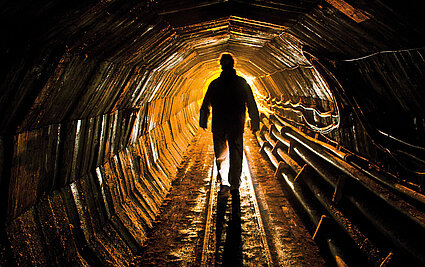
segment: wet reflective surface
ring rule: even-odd
[[[170,265],[185,266],[301,266],[309,265],[321,267],[325,264],[309,234],[287,201],[269,163],[258,154],[259,147],[251,134],[245,134],[245,155],[243,165],[242,182],[239,195],[224,195],[219,193],[219,185],[216,179],[217,172],[213,165],[213,151],[211,134],[201,131],[180,168],[172,189],[152,230],[148,234],[148,239],[141,255],[137,257],[136,264],[146,266]]]

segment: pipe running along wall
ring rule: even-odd
[[[396,53],[369,61],[360,58],[358,66],[342,59],[354,58],[395,47],[420,47],[413,35],[423,35],[420,27],[412,25],[417,17],[407,20],[403,16],[404,9],[397,9],[399,13],[377,1],[356,8],[343,1],[304,1],[296,4],[263,2],[259,5],[241,1],[213,1],[207,4],[188,1],[84,1],[66,4],[45,0],[36,7],[20,3],[2,8],[4,17],[12,26],[5,30],[6,40],[1,44],[6,68],[1,69],[0,128],[2,217],[4,226],[1,245],[8,248],[18,264],[76,264],[129,265],[146,239],[145,233],[152,225],[188,145],[196,134],[199,103],[203,96],[207,82],[219,73],[218,57],[223,52],[233,53],[237,60],[236,68],[252,85],[256,99],[263,114],[285,117],[288,122],[300,128],[307,127],[349,149],[379,163],[384,152],[376,148],[370,125],[373,111],[365,118],[361,116],[367,101],[356,89],[364,83],[370,85],[371,92],[379,92],[394,100],[400,93],[395,85],[392,96],[386,95],[372,79],[362,74],[364,64],[375,70],[386,59],[397,65],[400,57],[393,57]],[[400,75],[421,57],[422,49],[416,49],[413,53],[401,54],[406,63],[401,65]],[[421,132],[422,110],[414,104],[415,119],[407,122],[414,133]],[[410,94],[399,108],[409,112],[413,94],[423,97],[421,90],[413,86]],[[419,82],[424,76],[420,71],[415,73]],[[409,30],[397,30],[407,25]],[[414,154],[420,161],[421,153]]]

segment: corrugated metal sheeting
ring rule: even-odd
[[[128,260],[143,242],[144,237],[135,233],[149,228],[187,146],[197,130],[198,102],[203,97],[206,83],[219,73],[218,58],[222,52],[232,52],[237,60],[236,68],[251,84],[262,112],[281,116],[294,125],[303,126],[322,134],[377,164],[385,165],[397,174],[403,170],[396,162],[414,160],[402,177],[418,184],[423,177],[424,90],[423,59],[424,34],[423,17],[415,7],[415,1],[386,4],[379,1],[326,0],[250,1],[240,0],[206,1],[126,1],[122,0],[61,2],[50,0],[1,4],[4,32],[1,49],[5,67],[1,69],[0,122],[2,165],[3,216],[9,223],[9,237],[22,264],[67,261],[76,257],[81,265],[93,259],[120,265],[129,265]],[[37,249],[50,237],[67,256],[61,260]],[[98,225],[105,217],[109,219],[103,228]],[[394,141],[395,145],[387,146],[387,139]]]

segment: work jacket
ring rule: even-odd
[[[199,124],[201,128],[206,128],[211,106],[212,110],[212,132],[221,131],[238,134],[243,133],[244,129],[246,108],[248,108],[248,112],[251,119],[251,127],[254,131],[259,129],[259,113],[250,87],[244,78],[236,75],[236,71],[234,69],[227,71],[223,71],[219,77],[211,82],[205,95],[200,111],[200,117]]]

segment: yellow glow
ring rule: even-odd
[[[233,55],[235,62],[235,67],[237,74],[243,77],[247,82],[250,86],[252,90],[257,103],[257,106],[260,112],[271,113],[271,111],[267,108],[262,105],[262,101],[258,100],[265,98],[261,92],[261,84],[258,84],[259,80],[254,76],[253,76],[242,67],[237,65],[237,58]],[[221,70],[219,60],[222,54],[229,52],[224,52],[216,59],[217,64],[215,68],[211,69],[206,76],[207,77],[204,81],[202,88],[202,95],[198,102],[199,108],[202,103],[204,97],[208,88],[208,86],[212,81],[220,76]],[[214,64],[212,61],[209,63]],[[257,87],[260,86],[260,88]]]
[[[270,109],[262,105],[262,102],[258,100],[263,98],[265,98],[264,97],[257,88],[256,84],[257,80],[257,78],[248,74],[244,74],[243,72],[239,73],[242,75],[250,86],[257,104],[257,107],[259,111],[260,112],[268,114],[271,114],[272,112]]]
[[[256,78],[257,77],[248,76],[246,76],[244,77],[247,82],[250,86],[250,87],[254,89],[255,88],[254,81]]]

